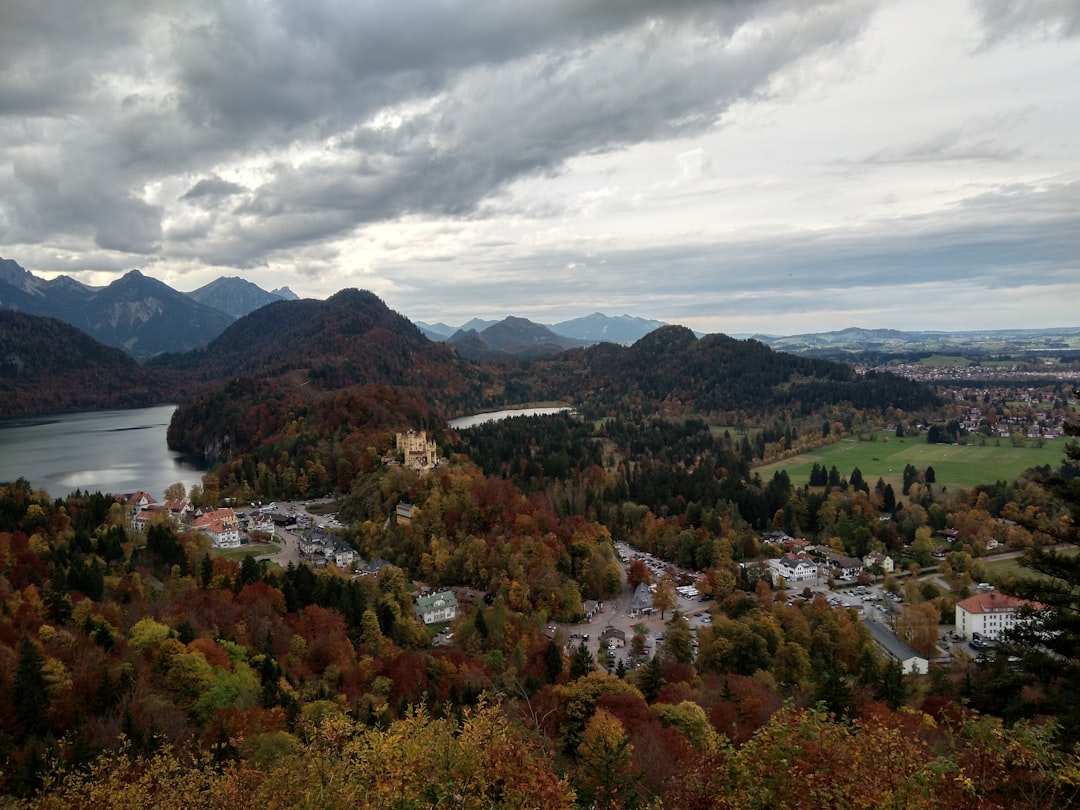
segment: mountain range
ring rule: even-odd
[[[140,362],[165,353],[181,353],[206,346],[234,322],[272,303],[299,300],[287,286],[268,292],[240,277],[222,277],[192,292],[180,292],[134,269],[105,287],[91,287],[66,276],[44,281],[9,259],[0,259],[0,308],[56,318],[77,328],[104,344],[122,350]],[[856,354],[883,356],[922,353],[953,353],[976,358],[996,354],[1049,352],[1071,357],[1080,356],[1080,328],[941,332],[851,328],[838,331],[785,336],[759,334],[743,335],[780,351],[850,361]],[[415,322],[415,327],[430,341],[450,343],[460,356],[477,362],[505,359],[530,360],[600,343],[631,345],[667,323],[628,315],[609,316],[598,312],[587,316],[546,325],[511,315],[499,321],[474,318],[458,327],[437,323]]]
[[[297,298],[287,287],[269,294],[248,281],[238,278],[222,278],[190,293],[181,292],[134,269],[105,287],[88,286],[65,275],[47,281],[34,275],[11,260],[0,259],[0,308],[55,318],[76,327],[104,345],[120,349],[139,361],[167,352],[181,352],[204,346],[238,318],[272,301]]]

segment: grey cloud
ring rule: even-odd
[[[242,185],[228,181],[216,176],[201,179],[190,188],[180,199],[185,200],[196,200],[202,198],[209,198],[214,201],[240,193],[246,190]]]
[[[977,5],[984,27],[985,44],[993,45],[1003,41],[1031,36],[1072,38],[1080,35],[1080,4],[1073,0],[977,0]]]
[[[776,29],[754,51],[728,48],[730,12],[707,22],[664,19],[596,39],[574,51],[530,52],[513,61],[468,69],[445,81],[443,91],[427,99],[414,111],[401,109],[401,125],[353,127],[316,161],[297,167],[282,165],[235,213],[241,216],[297,217],[290,243],[302,232],[312,210],[321,210],[345,229],[409,213],[469,217],[510,183],[531,175],[556,175],[572,157],[615,150],[644,141],[693,134],[715,124],[732,102],[763,90],[774,75],[809,54],[859,30],[849,14],[830,15],[817,8],[812,26],[792,15],[759,21]],[[236,237],[274,233],[245,226],[235,229]],[[278,249],[274,242],[250,245],[252,254]],[[311,239],[331,236],[322,225],[310,228]]]
[[[893,146],[878,151],[865,158],[864,164],[891,164],[953,162],[994,162],[1014,160],[1022,155],[1022,150],[1016,147],[1007,146],[992,138],[972,139],[956,133],[942,133],[931,138],[915,143]]]
[[[12,3],[0,32],[0,143],[35,151],[38,143],[50,143],[49,170],[16,170],[20,186],[0,203],[0,219],[10,221],[22,244],[80,233],[119,249],[154,250],[165,212],[142,199],[146,188],[170,179],[204,178],[179,196],[179,206],[200,206],[238,190],[214,179],[227,166],[277,154],[322,153],[318,161],[279,162],[254,192],[233,209],[215,205],[197,246],[165,244],[183,255],[195,246],[206,263],[250,265],[297,244],[349,234],[356,227],[409,213],[472,216],[511,182],[533,174],[558,174],[568,159],[707,128],[738,98],[762,92],[772,76],[809,54],[851,36],[867,12],[861,1],[804,3],[795,14],[786,3],[582,0],[521,4],[497,2],[361,4],[275,2],[265,5],[188,3],[178,15],[175,5],[118,1],[96,4],[46,3]],[[752,21],[768,33],[761,46],[734,53],[726,47],[734,31]],[[165,237],[200,231],[188,220]],[[380,119],[399,115],[403,125],[378,129]],[[136,229],[130,240],[119,237],[119,222]],[[273,216],[274,228],[252,221],[258,216]]]

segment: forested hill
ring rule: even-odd
[[[306,299],[274,302],[236,321],[202,350],[155,359],[151,365],[202,381],[224,381],[249,374],[265,378],[280,378],[298,371],[304,383],[326,392],[358,384],[381,384],[436,389],[454,397],[469,388],[475,370],[470,363],[458,359],[450,347],[430,342],[410,321],[390,309],[373,293],[348,288],[323,301]]]
[[[338,293],[325,301],[305,300],[275,302],[239,320],[201,351],[158,358],[152,366],[180,379],[187,379],[201,394],[179,409],[169,430],[170,445],[222,459],[260,449],[267,453],[291,431],[293,444],[298,436],[316,443],[329,437],[411,425],[443,424],[453,410],[477,406],[481,397],[481,369],[457,356],[450,346],[429,341],[411,322],[394,312],[372,293],[350,289]]]
[[[81,410],[141,407],[170,400],[171,395],[166,383],[122,351],[104,346],[83,332],[59,320],[0,309],[0,418]]]
[[[633,401],[675,412],[717,415],[740,410],[753,417],[782,409],[804,416],[831,405],[846,401],[857,407],[918,409],[933,405],[934,394],[930,387],[889,374],[857,375],[849,365],[777,352],[755,340],[736,340],[720,333],[697,338],[691,330],[677,325],[658,329],[629,347],[607,344],[570,352],[531,364],[522,374],[528,375],[539,393],[603,405],[620,401]]]

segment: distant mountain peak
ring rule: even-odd
[[[627,345],[633,344],[649,333],[667,325],[663,322],[626,315],[613,317],[597,312],[591,315],[562,322],[552,325],[551,329],[558,334],[577,339],[594,342],[609,342]]]
[[[43,280],[35,276],[12,260],[0,258],[0,280],[4,281],[16,288],[32,295],[42,295]]]
[[[240,318],[268,304],[281,300],[299,300],[287,287],[288,295],[283,295],[279,291],[267,292],[251,281],[235,276],[220,277],[187,295],[204,305],[212,307],[235,318]]]
[[[271,295],[274,295],[283,300],[300,300],[299,296],[287,286],[282,286],[271,291]]]

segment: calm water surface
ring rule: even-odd
[[[550,415],[572,410],[569,406],[558,406],[556,407],[526,407],[479,413],[450,420],[448,424],[451,428],[459,430],[464,429],[480,424],[516,416]]]
[[[144,490],[160,501],[166,488],[174,483],[181,482],[189,489],[200,483],[205,466],[167,448],[166,431],[176,405],[163,405],[142,409],[98,411],[5,420],[0,421],[0,483],[25,478],[34,488],[46,490],[52,497],[63,497],[76,489],[92,492],[125,493]]]

